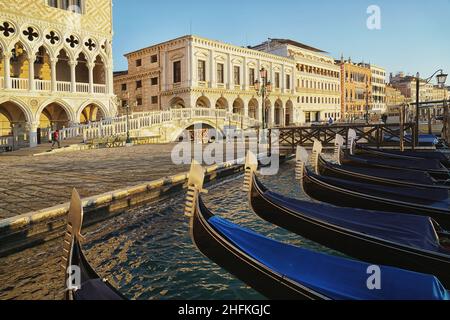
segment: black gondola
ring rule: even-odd
[[[200,165],[194,162],[191,169],[185,214],[191,218],[190,229],[193,242],[204,255],[237,277],[268,298],[274,299],[347,300],[353,299],[368,300],[392,300],[396,299],[405,300],[449,300],[449,293],[436,277],[391,267],[377,266],[383,277],[383,286],[378,290],[371,290],[368,286],[368,273],[374,266],[361,262],[314,252],[270,239],[213,215],[206,207],[200,195],[202,191],[204,174]]]
[[[448,191],[444,189],[430,190],[426,188],[415,188],[405,187],[383,186],[329,177],[321,176],[313,173],[309,168],[305,168],[305,173],[303,187],[306,193],[314,199],[342,207],[357,208],[379,211],[395,212],[428,216],[434,219],[446,229],[450,229],[450,216]]]
[[[377,149],[364,146],[360,145],[356,145],[356,154],[364,154],[371,155],[379,157],[391,158],[404,159],[419,159],[438,160],[443,165],[447,168],[450,168],[450,159],[447,155],[442,152],[435,150],[429,150],[413,151],[405,150],[407,151],[393,150]]]
[[[434,179],[444,183],[450,179],[450,174],[448,169],[437,159],[433,159],[398,157],[384,157],[376,156],[373,154],[355,154],[354,147],[356,144],[357,137],[356,132],[351,128],[348,133],[349,139],[348,143],[350,148],[339,154],[340,160],[339,158],[340,163],[354,166],[388,168],[389,169],[395,168],[406,169],[419,172],[428,172]]]
[[[119,292],[106,280],[101,278],[90,265],[83,252],[80,242],[84,239],[81,233],[81,229],[83,221],[83,209],[81,200],[75,188],[73,191],[68,217],[68,226],[64,241],[64,251],[62,267],[65,272],[65,300],[125,300],[125,297]]]
[[[433,178],[426,172],[415,171],[406,169],[395,168],[366,167],[332,163],[320,156],[318,163],[318,171],[321,175],[355,181],[380,184],[382,185],[405,186],[422,188],[439,189],[449,190],[450,186],[439,182]]]
[[[267,221],[327,247],[353,257],[367,262],[393,266],[419,272],[432,274],[438,277],[446,287],[450,289],[450,234],[440,228],[438,224],[427,217],[365,210],[349,208],[341,208],[322,203],[292,199],[270,191],[260,182],[256,175],[256,166],[247,162],[246,167],[245,187],[249,194],[250,205],[258,216]]]

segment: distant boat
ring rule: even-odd
[[[450,295],[436,277],[395,268],[382,266],[375,266],[357,261],[314,252],[273,240],[246,229],[214,215],[205,205],[200,195],[203,191],[204,172],[201,166],[194,162],[191,169],[185,214],[190,217],[190,232],[194,243],[204,255],[231,273],[268,298],[272,299],[347,300],[450,300]],[[368,284],[371,270],[375,267],[382,273],[383,285],[377,290],[373,290]]]
[[[83,252],[80,242],[83,238],[81,234],[81,229],[83,221],[83,209],[81,200],[76,190],[73,190],[71,202],[68,217],[67,231],[65,235],[64,242],[63,270],[65,271],[65,285],[66,289],[65,300],[125,300],[126,298],[119,292],[107,281],[101,278],[90,265]],[[69,288],[68,282],[72,283]]]
[[[260,182],[256,175],[256,166],[246,163],[245,187],[249,194],[250,205],[258,216],[267,221],[327,247],[353,257],[367,262],[393,266],[414,271],[436,275],[446,288],[450,288],[450,233],[442,229],[438,224],[428,217],[348,208],[337,207],[323,203],[289,198],[271,191]]]

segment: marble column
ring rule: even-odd
[[[89,73],[89,93],[92,94],[94,93],[94,73],[95,63],[91,62],[87,64],[88,69]]]
[[[76,71],[77,61],[70,60],[69,63],[71,71],[71,92],[74,93],[76,92]]]
[[[52,92],[56,92],[57,90],[57,82],[56,69],[56,65],[58,61],[58,59],[56,58],[52,58],[50,59],[51,65],[51,90]]]
[[[29,56],[28,54],[29,70],[29,91],[34,91],[36,90],[35,83],[35,71],[34,64],[36,60],[36,55],[32,54],[30,54]]]
[[[11,87],[11,79],[10,72],[11,74],[10,65],[10,60],[12,56],[12,53],[10,52],[4,52],[3,60],[4,72],[4,85],[5,89],[10,89]]]

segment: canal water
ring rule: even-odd
[[[105,277],[130,299],[148,300],[157,299],[259,299],[263,297],[209,260],[196,250],[189,236],[188,219],[183,216],[184,193],[178,193],[158,202],[130,210],[114,218],[90,227],[83,231],[87,239],[84,247],[89,261],[101,276]],[[0,259],[0,299],[61,299],[63,292],[63,272],[59,264],[62,251],[61,240],[58,239],[4,258]],[[216,214],[277,240],[318,251],[333,253],[329,250],[263,221],[254,214],[248,205],[246,194],[242,191],[243,175],[238,175],[207,186],[209,194],[204,196],[206,205]],[[279,175],[271,177],[262,177],[262,181],[273,190],[292,197],[303,198],[298,184],[294,179],[294,161],[282,165]]]

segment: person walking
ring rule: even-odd
[[[57,143],[58,146],[58,150],[61,146],[60,145],[60,141],[59,130],[55,130],[57,131],[53,132],[52,137],[52,150]]]

